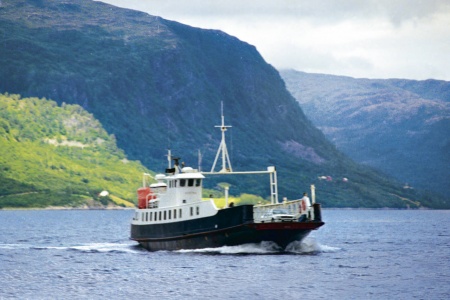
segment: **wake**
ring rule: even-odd
[[[296,254],[311,254],[328,253],[332,253],[337,252],[342,249],[341,248],[324,245],[321,244],[311,237],[306,237],[303,241],[299,242],[294,242],[290,244],[287,246],[285,251],[288,252]]]
[[[9,250],[25,249],[36,250],[65,250],[82,252],[87,253],[113,253],[111,252],[120,253],[139,253],[143,251],[134,244],[126,243],[88,243],[84,244],[63,246],[44,246],[40,245],[20,244],[0,244],[0,249]]]
[[[263,255],[272,254],[318,254],[323,253],[336,252],[340,250],[340,248],[322,245],[313,238],[308,237],[300,242],[294,242],[288,245],[284,250],[275,243],[273,242],[264,242],[256,244],[246,244],[235,246],[226,246],[214,248],[191,249],[187,250],[178,250],[173,252],[182,253],[193,253],[216,254],[259,254]]]
[[[322,253],[339,252],[340,248],[320,244],[313,237],[308,237],[300,242],[293,242],[283,249],[273,242],[264,242],[256,244],[246,244],[235,246],[226,246],[214,248],[209,248],[182,250],[177,250],[172,252],[179,253],[221,254],[224,255],[262,255],[285,254],[292,254],[315,255]],[[85,243],[85,244],[57,246],[49,246],[26,244],[0,244],[0,249],[5,251],[12,250],[26,249],[33,250],[50,250],[73,251],[88,253],[140,253],[148,251],[133,243]]]

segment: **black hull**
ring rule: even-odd
[[[294,241],[300,241],[304,238],[313,230],[318,228],[325,223],[318,221],[305,222],[267,223],[253,223],[253,208],[250,204],[219,211],[216,216],[206,218],[166,224],[142,225],[131,225],[131,239],[135,240],[140,243],[143,247],[151,251],[210,248],[225,246],[232,246],[250,243],[259,243],[263,241],[271,241],[276,243],[284,249],[289,244]]]

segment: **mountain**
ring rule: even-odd
[[[395,79],[378,80],[370,79],[357,79],[348,77],[305,73],[292,70],[282,70],[281,74],[288,88],[295,97],[311,121],[324,132],[327,137],[341,150],[355,160],[378,169],[397,178],[411,187],[431,190],[440,193],[449,199],[450,187],[450,82],[437,80],[426,80],[422,81]]]
[[[202,153],[202,169],[209,170],[220,142],[220,131],[213,126],[220,124],[221,106],[223,102],[226,125],[234,126],[228,131],[228,145],[234,170],[265,170],[268,165],[277,165],[280,197],[297,198],[313,183],[317,185],[317,198],[324,206],[347,207],[408,207],[444,207],[449,206],[439,198],[416,190],[403,189],[403,185],[370,168],[358,165],[344,155],[306,118],[297,102],[287,90],[284,82],[277,71],[263,60],[255,47],[217,30],[198,29],[143,13],[88,0],[65,1],[43,0],[38,1],[4,0],[0,12],[0,66],[0,92],[5,92],[53,99],[58,103],[78,104],[91,113],[99,120],[109,134],[114,134],[119,148],[123,149],[130,159],[141,161],[147,168],[160,172],[166,167],[165,153],[168,147],[188,165],[196,167],[198,150]],[[230,193],[235,195],[245,192],[267,196],[270,192],[268,179],[257,177],[226,178],[208,181],[210,189],[223,180],[231,184]],[[324,175],[334,177],[334,181],[318,180]]]
[[[77,105],[68,105],[64,104],[60,107],[53,101],[35,98],[21,98],[17,95],[0,94],[0,208],[15,207],[27,208],[56,206],[61,207],[81,207],[132,206],[143,172],[149,172],[140,163],[127,160],[122,150],[117,148],[114,136],[108,135],[101,125],[93,116]],[[103,191],[109,192],[103,195]]]

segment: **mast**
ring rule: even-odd
[[[269,174],[270,176],[271,204],[278,204],[278,198],[277,175],[276,168],[273,166],[269,166],[266,171],[243,171],[233,172],[231,165],[230,160],[227,149],[225,139],[225,132],[228,128],[233,126],[226,126],[224,121],[223,108],[223,101],[222,103],[221,112],[221,116],[222,124],[215,126],[220,128],[222,132],[222,139],[212,167],[210,172],[201,172],[202,174],[215,175],[237,175],[241,174],[245,175],[254,174]],[[218,172],[214,172],[215,167],[220,154],[222,152],[222,169]],[[228,193],[228,189],[226,189],[226,193]]]
[[[172,155],[171,157],[171,151],[172,150],[168,149],[168,154],[166,155],[167,157],[168,163],[168,167],[169,169],[173,168],[171,166]]]
[[[200,149],[198,151],[198,169],[200,173],[201,171],[202,155]]]
[[[225,140],[225,131],[227,131],[227,128],[231,128],[233,126],[226,126],[224,122],[223,107],[223,102],[221,102],[221,119],[222,123],[221,125],[217,125],[214,127],[218,127],[221,129],[222,133],[222,139],[220,144],[212,167],[211,172],[214,172],[215,167],[220,154],[221,152],[222,154],[222,169],[218,172],[223,173],[228,172],[232,172],[232,169],[229,157]]]

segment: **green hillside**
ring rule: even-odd
[[[35,98],[21,98],[17,95],[0,94],[0,208],[15,207],[46,207],[50,206],[99,207],[112,204],[112,199],[119,198],[131,202],[135,201],[136,190],[140,185],[142,173],[148,171],[139,162],[127,160],[122,150],[117,148],[114,136],[107,133],[93,116],[77,105],[65,105],[59,106],[53,101]],[[100,198],[98,194],[104,190],[108,191],[110,196]],[[125,206],[126,202],[119,204]]]

